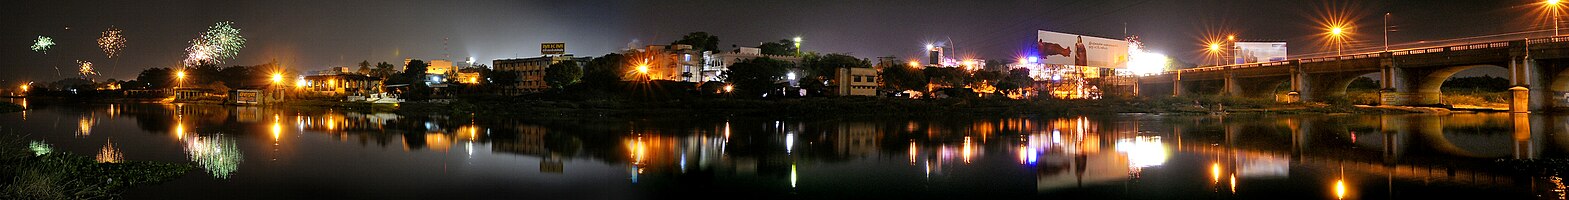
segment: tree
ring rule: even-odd
[[[829,54],[825,56],[807,56],[803,62],[808,76],[818,76],[831,78],[836,75],[837,69],[844,68],[866,68],[871,67],[870,61],[843,54]]]
[[[169,68],[150,68],[144,70],[138,74],[136,80],[145,84],[144,86],[151,88],[167,88],[176,84],[173,70]]]
[[[931,84],[952,88],[966,85],[969,78],[968,74],[962,69],[954,67],[929,67],[923,69],[923,72]]]
[[[783,79],[788,69],[791,64],[789,62],[771,59],[765,57],[742,61],[731,66],[724,74],[728,77],[726,81],[734,85],[738,93],[755,97],[772,91],[778,87],[777,82]]]
[[[928,81],[923,71],[914,66],[909,66],[894,64],[892,65],[884,66],[880,75],[882,79],[884,88],[899,91],[912,90],[919,91],[925,91]]]
[[[419,80],[423,79],[429,66],[429,64],[421,60],[411,60],[407,65],[405,71],[401,74],[406,78],[410,78],[410,80]]]
[[[359,67],[357,71],[359,74],[368,75],[373,73],[373,69],[371,69],[371,64],[367,61],[369,60],[361,61],[358,65]]]
[[[380,77],[388,77],[392,75],[397,73],[397,69],[394,69],[395,66],[389,63],[385,62],[380,62],[375,65],[376,69],[374,71],[373,76]]]
[[[1008,71],[1007,76],[1001,81],[996,82],[995,86],[998,91],[1006,92],[1016,92],[1022,89],[1027,88],[1033,83],[1033,79],[1029,76],[1031,72],[1028,68],[1016,68]]]
[[[563,88],[569,85],[577,83],[583,75],[582,69],[574,61],[566,61],[549,65],[545,70],[545,74],[543,78],[547,85],[553,88],[558,89]]]
[[[773,55],[796,55],[798,49],[794,45],[794,41],[787,39],[782,39],[776,42],[767,42],[763,43],[758,46],[762,54]]]
[[[482,70],[480,76],[490,84],[496,85],[507,86],[511,86],[516,84],[520,81],[518,72],[509,71],[491,70]]]
[[[709,34],[705,32],[693,32],[685,35],[679,40],[672,43],[672,45],[679,44],[691,45],[695,49],[699,51],[717,51],[719,41],[718,37]]]
[[[624,55],[611,53],[591,60],[583,67],[582,83],[591,88],[597,88],[604,89],[613,85],[617,82],[622,81],[624,76],[632,70],[627,70],[627,64]]]

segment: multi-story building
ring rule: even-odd
[[[627,54],[632,56],[630,62],[636,65],[638,74],[645,76],[649,80],[662,80],[692,82],[699,82],[704,81],[701,71],[706,51],[696,51],[691,45],[677,44],[675,45],[650,45],[642,49],[630,50]]]
[[[529,58],[519,58],[494,60],[492,66],[495,73],[515,73],[517,78],[517,82],[510,85],[503,85],[502,93],[506,95],[518,95],[543,91],[549,88],[543,79],[545,75],[545,69],[553,64],[563,62],[582,62],[584,59],[576,59],[570,54],[563,55],[551,55]]]
[[[834,82],[835,86],[835,93],[840,96],[875,96],[878,83],[879,76],[876,69],[870,68],[851,67],[847,68],[838,68]]]
[[[783,55],[770,55],[762,54],[760,48],[746,47],[741,47],[735,50],[705,55],[704,62],[700,74],[704,79],[701,81],[722,81],[717,79],[731,66],[742,61],[759,58],[767,58],[784,61],[796,64],[800,63],[802,59],[798,57]]]

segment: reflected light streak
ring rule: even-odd
[[[123,161],[123,156],[118,148],[116,148],[112,140],[108,140],[105,145],[100,151],[96,158],[99,163],[119,163]]]
[[[798,179],[796,165],[792,163],[791,168],[791,172],[790,177],[791,187],[794,188],[797,186],[797,181]]]
[[[1335,194],[1337,199],[1344,199],[1346,194],[1346,187],[1343,179],[1339,180],[1336,180],[1334,187],[1334,192]]]
[[[914,165],[918,156],[918,148],[916,142],[912,141],[911,140],[909,147],[909,157],[911,165]]]
[[[282,127],[281,123],[275,120],[271,125],[270,129],[271,135],[272,133],[272,138],[274,141],[274,145],[278,145],[277,141],[278,142],[281,136],[282,128]]]
[[[176,124],[174,128],[175,135],[177,139],[182,141],[185,140],[185,128],[183,124],[183,122],[176,121]]]
[[[1236,193],[1236,185],[1237,187],[1236,176],[1233,174],[1231,174],[1229,180],[1229,186],[1232,193]]]
[[[1210,172],[1212,177],[1212,182],[1218,182],[1221,174],[1220,174],[1222,169],[1221,168],[1220,164],[1218,162],[1212,163],[1210,168]]]
[[[963,159],[966,164],[971,163],[973,153],[971,139],[968,135],[964,139],[964,143],[961,150],[961,155]]]
[[[793,148],[794,138],[794,134],[792,133],[787,133],[785,140],[786,153],[788,154],[792,152]]]

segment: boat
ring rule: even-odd
[[[375,93],[364,96],[354,95],[356,96],[349,96],[347,99],[348,102],[356,102],[376,104],[396,104],[404,102],[404,100],[399,98],[396,94],[391,94],[382,92],[384,93]]]

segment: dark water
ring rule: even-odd
[[[1562,193],[1552,177],[1501,169],[1495,160],[1522,158],[1564,158],[1569,149],[1569,116],[1482,114],[1442,116],[1394,115],[1263,115],[1185,116],[1135,115],[961,119],[685,119],[677,117],[639,119],[513,120],[471,116],[408,116],[323,109],[299,109],[160,104],[45,104],[31,101],[30,111],[0,115],[0,132],[52,143],[57,150],[96,156],[111,142],[123,159],[191,163],[203,167],[171,182],[135,188],[125,195],[132,199],[614,199],[741,198],[745,199],[946,198],[1246,199],[1414,199],[1421,198],[1558,199]]]

